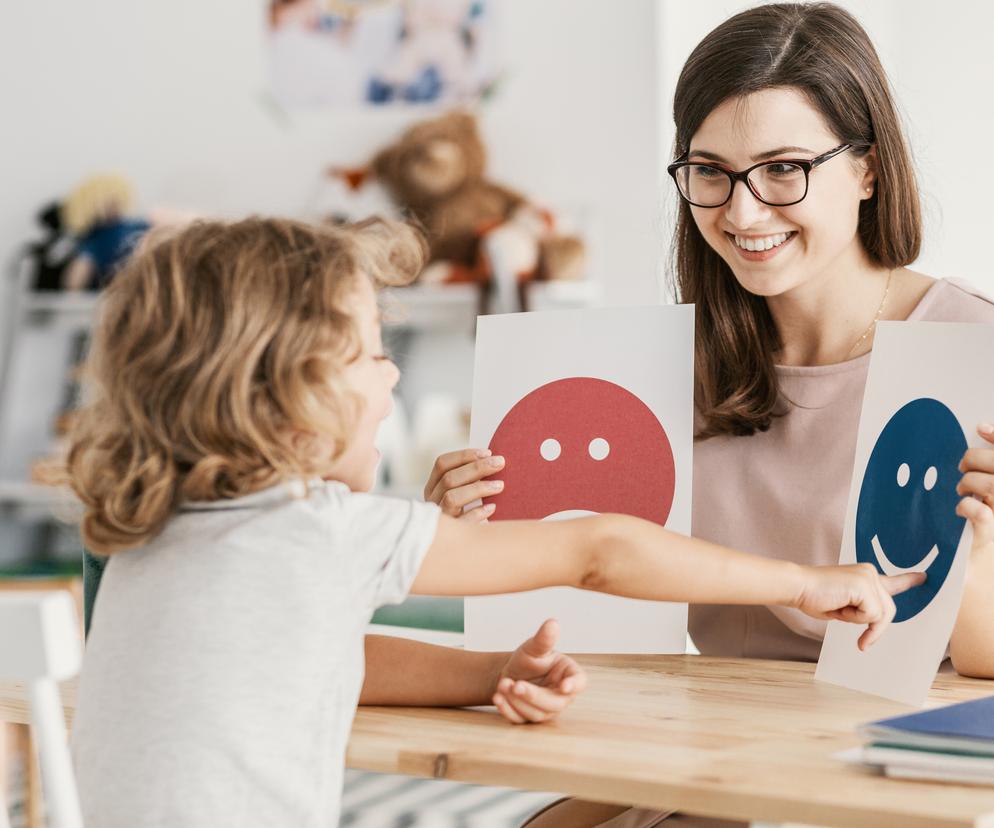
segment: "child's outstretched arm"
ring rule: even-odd
[[[606,515],[555,522],[511,521],[481,525],[441,515],[438,530],[411,591],[419,594],[464,595],[513,592],[562,585],[642,599],[699,603],[782,605],[795,607],[812,616],[869,625],[858,641],[863,650],[880,637],[896,612],[892,596],[924,581],[924,574],[916,573],[893,577],[880,576],[870,564],[841,567],[813,567],[741,553],[714,544],[673,533],[645,520],[621,515]]]
[[[586,686],[586,673],[573,659],[555,650],[559,630],[557,622],[551,618],[542,624],[537,632],[512,653],[480,653],[389,636],[369,635],[365,641],[366,672],[359,703],[365,705],[465,706],[494,704],[505,718],[515,723],[547,721],[562,712]]]

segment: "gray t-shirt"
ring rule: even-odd
[[[142,826],[310,826],[330,828],[338,822],[345,749],[364,674],[363,635],[375,608],[404,600],[435,534],[439,512],[435,505],[352,493],[343,484],[317,481],[306,487],[279,486],[238,499],[192,504],[182,509],[148,545],[112,556],[104,574],[84,658],[72,739],[85,824],[107,828]]]

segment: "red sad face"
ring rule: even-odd
[[[666,432],[652,411],[635,395],[614,383],[594,378],[569,378],[548,383],[529,393],[511,408],[499,425],[489,446],[494,455],[504,455],[504,492],[486,500],[497,505],[493,519],[542,519],[558,513],[576,510],[633,515],[664,525],[671,510],[675,485],[675,469],[672,451]]]

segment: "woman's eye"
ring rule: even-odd
[[[706,179],[714,178],[722,174],[720,170],[708,166],[698,165],[693,167],[694,175],[699,178]]]
[[[775,163],[766,166],[766,171],[771,175],[775,177],[790,177],[796,175],[801,174],[801,168],[794,164],[784,163]]]

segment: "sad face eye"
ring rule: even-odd
[[[591,440],[588,446],[588,452],[591,458],[597,461],[605,459],[608,455],[610,451],[610,445],[606,439],[598,437]]]
[[[906,486],[910,479],[910,466],[906,463],[902,463],[899,467],[897,473],[897,483],[902,488]]]
[[[934,487],[937,481],[937,468],[934,466],[929,467],[924,476],[923,484],[926,491],[931,491]]]
[[[540,453],[543,458],[548,461],[555,461],[561,455],[561,446],[559,442],[553,438],[548,438],[542,442],[540,449]]]

